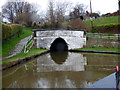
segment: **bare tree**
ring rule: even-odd
[[[51,26],[55,26],[57,28],[58,27],[60,23],[64,21],[64,18],[66,11],[70,4],[69,2],[62,2],[58,1],[56,2],[50,1],[48,7],[48,13],[49,17],[48,15],[49,18],[47,18],[51,25]]]
[[[6,5],[5,4],[2,8],[2,11],[3,15],[2,13],[3,18],[5,18],[10,19],[8,20],[12,23],[14,23],[15,16],[14,15],[13,2],[7,2]]]
[[[33,8],[34,6],[30,4],[29,3],[22,0],[18,0],[17,2],[8,2],[2,7],[3,17],[3,18],[7,18],[11,23],[17,23],[26,22],[24,23],[28,24],[29,27],[32,22],[32,15],[38,12],[37,11],[37,10],[34,9],[33,11]]]
[[[60,23],[64,21],[65,14],[67,10],[68,7],[69,9],[70,3],[68,2],[56,2],[56,14],[57,22]]]
[[[55,9],[54,11],[55,5],[53,1],[50,1],[48,7],[48,18],[46,16],[46,20],[47,18],[50,23],[52,28],[54,25],[55,27]]]

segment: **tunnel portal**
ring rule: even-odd
[[[64,51],[68,51],[68,47],[67,44],[64,39],[60,38],[56,38],[58,39],[55,39],[53,43],[51,44],[50,51],[60,51],[58,52]]]
[[[83,30],[84,31],[80,30],[47,30],[35,29],[34,31],[33,29],[33,34],[34,48],[40,48],[47,49],[53,51],[65,51],[78,48],[83,48],[86,44],[86,34],[84,33],[87,33]]]

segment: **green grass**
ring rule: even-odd
[[[69,24],[67,23],[69,22],[63,22],[60,24],[65,25]]]
[[[2,22],[2,24],[6,24],[4,23]]]
[[[2,56],[5,57],[3,56],[8,56],[11,49],[12,50],[14,48],[17,43],[19,43],[20,40],[31,35],[32,35],[32,28],[26,28],[24,27],[20,36],[21,37],[16,37],[6,41],[3,43],[2,44]]]
[[[77,50],[88,50],[101,51],[109,51],[118,52],[120,49],[120,48],[111,48],[99,47],[87,47],[85,48],[74,49]]]
[[[93,20],[93,26],[101,26],[107,24],[116,24],[120,23],[119,21],[118,23],[118,18],[120,18],[120,16],[113,16],[109,17],[105,17],[96,19]],[[91,21],[90,20],[86,20],[84,21],[86,25],[91,26]]]
[[[5,64],[9,62],[14,61],[25,58],[26,57],[38,54],[39,53],[44,51],[48,51],[45,49],[33,49],[31,50],[27,53],[23,53],[23,52],[19,54],[8,59],[5,59],[1,62],[0,63]]]

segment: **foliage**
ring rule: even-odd
[[[30,36],[31,34],[32,36],[32,28],[26,28],[24,26],[20,36],[18,37],[13,38],[2,43],[2,56],[8,56],[11,49],[12,50],[14,48],[17,43],[19,43],[20,40],[25,38],[26,37]]]
[[[12,24],[8,25],[6,24],[2,24],[2,40],[5,40],[15,35],[16,34],[19,36],[22,31],[22,26],[18,24]]]

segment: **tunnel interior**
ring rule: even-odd
[[[56,38],[58,39],[54,39],[56,40],[51,44],[50,51],[58,51],[59,52],[64,51],[68,51],[68,47],[67,44],[64,39],[60,38]]]

